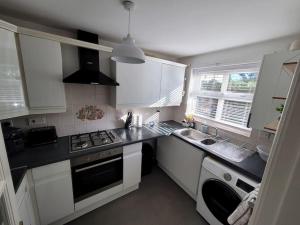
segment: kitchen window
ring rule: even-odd
[[[256,85],[259,68],[259,63],[250,63],[252,64],[247,64],[209,68],[193,68],[190,82],[187,113],[193,115],[197,118],[203,119],[207,121],[212,121],[215,125],[216,123],[245,130],[250,130],[247,126]]]

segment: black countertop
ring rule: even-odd
[[[70,153],[69,145],[69,136],[59,137],[57,143],[51,144],[30,148],[26,148],[22,151],[10,156],[9,159],[10,167],[13,168],[25,167],[29,169],[61,161],[88,154],[126,145],[161,137],[166,136],[163,134],[156,131],[152,131],[148,128],[143,127],[141,128],[133,128],[129,130],[121,128],[115,129],[114,130],[122,140],[122,142],[106,146],[92,148],[88,150],[74,153]],[[202,150],[212,157],[221,161],[225,164],[253,179],[260,182],[262,178],[265,166],[265,162],[260,158],[258,154],[255,154],[239,163],[229,161],[204,150]],[[184,128],[180,123],[173,121],[167,121],[163,124],[178,129]],[[14,185],[17,187],[20,182],[17,178],[22,179],[24,178],[21,176],[17,176],[14,180]]]
[[[11,172],[13,183],[14,189],[16,193],[18,189],[25,175],[26,175],[27,167],[25,166],[26,167],[22,167],[16,168],[11,170]]]
[[[57,162],[92,153],[102,151],[116,147],[127,145],[139,142],[148,140],[163,136],[160,134],[151,132],[151,131],[144,127],[140,128],[133,128],[129,130],[124,129],[120,128],[114,130],[117,134],[122,140],[122,142],[105,146],[101,146],[95,147],[85,151],[81,151],[73,153],[70,153],[70,149],[69,136],[61,137],[58,138],[57,143],[28,148],[25,148],[24,151],[19,152],[13,155],[9,156],[9,161],[11,169],[12,168],[24,167],[25,166],[29,169]]]

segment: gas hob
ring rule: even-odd
[[[102,130],[104,131],[99,131],[88,133],[73,135],[71,136],[70,145],[71,145],[70,152],[73,153],[75,152],[87,150],[93,147],[109,145],[117,143],[122,142],[122,141],[114,131],[108,130]]]

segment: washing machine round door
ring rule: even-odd
[[[241,201],[240,197],[235,190],[228,185],[226,183],[219,180],[213,179],[209,179],[203,184],[202,189],[202,195],[205,203],[207,207],[210,211],[219,221],[225,225],[228,225],[227,219],[233,211],[234,211]]]

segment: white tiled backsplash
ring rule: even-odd
[[[98,130],[118,128],[124,126],[124,122],[120,119],[130,110],[134,113],[142,115],[144,123],[147,123],[151,121],[160,121],[173,119],[174,115],[174,107],[154,108],[140,108],[116,110],[114,107],[110,106],[110,95],[111,87],[105,86],[75,84],[65,84],[67,108],[67,112],[63,113],[45,114],[46,120],[46,126],[54,125],[56,128],[58,136],[63,136],[94,131]],[[87,120],[83,121],[77,118],[76,114],[84,105],[95,105],[99,108],[104,111],[104,115],[102,119],[98,120]],[[29,127],[27,119],[34,116],[28,116],[13,119],[14,126],[19,127]],[[158,109],[161,112],[157,112]]]

